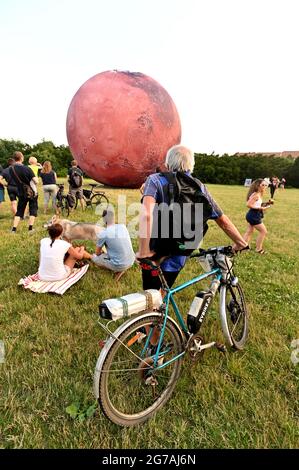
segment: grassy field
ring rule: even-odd
[[[113,283],[111,274],[94,266],[90,267],[85,277],[62,297],[34,294],[17,286],[19,278],[37,271],[38,265],[39,240],[45,236],[44,222],[50,218],[41,214],[37,220],[35,233],[28,237],[26,221],[21,223],[18,233],[14,236],[10,234],[11,218],[8,202],[0,206],[0,340],[4,340],[6,352],[5,362],[0,365],[0,448],[182,448],[299,448],[298,397],[299,366],[291,362],[291,341],[299,338],[299,295],[298,272],[299,265],[298,208],[299,191],[290,189],[277,194],[274,206],[267,213],[265,221],[269,234],[265,244],[268,253],[264,256],[255,254],[253,250],[239,257],[236,262],[236,271],[244,288],[250,312],[250,334],[247,348],[242,352],[229,352],[223,355],[213,349],[206,352],[202,361],[194,364],[186,357],[183,363],[182,374],[171,400],[153,419],[138,428],[123,429],[109,422],[98,409],[93,417],[83,420],[73,419],[65,412],[68,406],[76,402],[84,411],[95,402],[92,392],[93,373],[99,350],[99,341],[105,337],[97,323],[98,305],[103,299],[141,290],[141,275],[136,265],[117,284]],[[208,187],[217,201],[236,224],[241,232],[245,231],[245,188],[212,185]],[[203,333],[206,339],[223,341],[215,304],[203,327]],[[212,221],[203,246],[229,243],[228,239]],[[114,203],[119,194],[125,195],[129,202],[138,202],[139,191],[106,189],[110,199]],[[178,279],[184,281],[201,271],[196,261],[190,260]],[[190,288],[177,296],[183,312],[187,311],[196,289]],[[93,215],[77,210],[70,219],[86,221],[96,219]],[[89,241],[86,246],[92,251],[93,247]]]

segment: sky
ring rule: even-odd
[[[299,0],[0,0],[0,138],[21,140],[32,145],[44,139],[53,141],[56,145],[67,144],[66,131],[66,115],[73,96],[83,83],[95,74],[109,70],[126,70],[143,73],[155,79],[168,91],[178,110],[182,127],[182,143],[199,153],[276,152],[299,149]]]

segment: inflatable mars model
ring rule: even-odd
[[[155,172],[156,168],[163,165],[167,150],[172,146],[181,142],[181,127],[178,113],[173,101],[165,89],[153,79],[141,73],[133,73],[125,71],[107,71],[96,75],[85,82],[79,89],[71,101],[67,116],[67,138],[73,156],[86,174],[97,181],[108,185],[120,187],[135,188],[140,186],[148,175]]]

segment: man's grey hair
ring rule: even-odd
[[[113,224],[115,219],[114,212],[110,210],[104,210],[102,216],[102,217],[104,221],[107,225],[109,224]]]
[[[188,148],[181,145],[175,145],[168,150],[166,157],[165,163],[170,171],[179,171],[184,172],[188,171],[192,172],[194,168],[195,161],[194,160],[194,153]]]

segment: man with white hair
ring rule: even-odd
[[[40,170],[42,169],[42,165],[37,161],[36,157],[32,156],[31,156],[28,161],[29,163],[28,167],[33,171],[35,177],[37,178]]]
[[[159,263],[159,259],[163,258],[163,253],[158,254],[154,251],[151,237],[152,233],[154,208],[156,204],[166,203],[170,204],[168,193],[165,188],[169,187],[169,182],[166,176],[161,173],[156,173],[149,176],[146,181],[144,187],[142,200],[143,208],[141,212],[139,226],[139,250],[135,257],[139,260],[147,258],[154,260]],[[234,250],[240,250],[246,248],[247,244],[235,226],[223,212],[214,200],[204,184],[197,180],[202,194],[209,208],[209,214],[208,219],[214,220],[217,224],[229,237],[234,243]],[[194,168],[194,153],[189,149],[181,145],[176,145],[169,149],[166,156],[165,164],[169,172],[173,173],[174,175],[178,172],[192,178],[191,174]],[[168,257],[162,262],[161,266],[164,276],[170,288],[171,287],[186,261],[187,257],[182,255],[173,255]],[[142,268],[143,289],[159,289],[161,285],[160,279],[152,270],[141,264]]]

